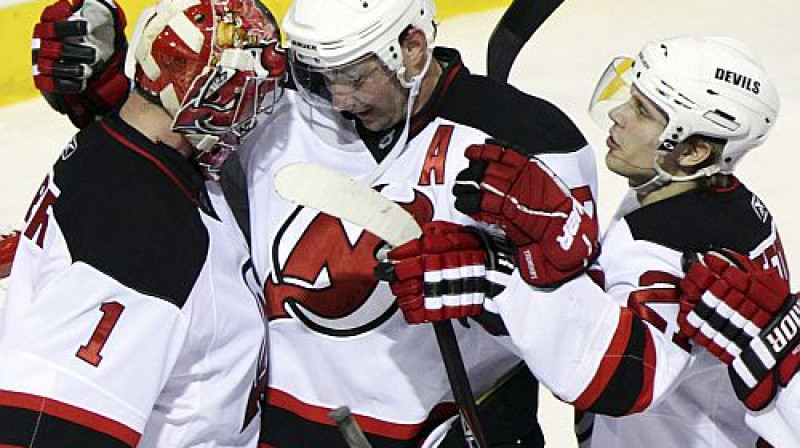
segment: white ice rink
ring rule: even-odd
[[[800,194],[800,148],[794,146],[793,127],[800,124],[800,0],[568,0],[539,31],[521,53],[512,71],[510,82],[526,91],[551,100],[569,113],[595,145],[600,167],[601,192],[599,202],[600,220],[606,224],[625,189],[625,182],[607,174],[603,166],[605,131],[597,128],[586,113],[586,105],[599,75],[614,56],[634,54],[645,41],[677,35],[725,35],[741,39],[761,54],[764,64],[773,76],[782,98],[781,115],[767,144],[748,155],[740,165],[739,177],[765,200],[780,226],[791,269],[800,272],[800,209],[792,198]],[[19,228],[31,197],[51,164],[73,132],[68,120],[49,109],[42,100],[34,100],[0,109],[0,230]],[[485,47],[488,36],[499,15],[499,11],[458,17],[441,24],[438,44],[461,48],[467,66],[475,72],[484,72]],[[571,434],[571,410],[544,393],[545,402],[539,412],[551,447],[576,447]],[[796,276],[791,279],[795,290],[799,284]]]

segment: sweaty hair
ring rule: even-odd
[[[704,142],[711,147],[711,156],[696,166],[696,171],[702,169],[719,162],[722,155],[726,140],[714,137],[698,135],[692,135],[686,139],[685,143],[696,146],[701,142]],[[698,187],[702,190],[707,190],[723,188],[729,188],[733,183],[732,176],[728,174],[717,173],[717,174],[699,180]]]

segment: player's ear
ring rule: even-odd
[[[677,160],[678,165],[685,170],[689,172],[695,171],[702,166],[708,165],[707,161],[711,161],[714,156],[714,149],[713,144],[701,138],[690,138],[680,146],[680,154]]]
[[[413,75],[421,72],[425,64],[427,58],[428,46],[427,40],[424,32],[418,28],[410,28],[403,33],[400,39],[405,67],[409,73]]]

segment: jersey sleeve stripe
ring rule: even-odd
[[[618,328],[595,376],[589,386],[574,404],[577,408],[614,416],[619,416],[643,410],[652,402],[656,365],[655,345],[646,325],[634,315],[630,309],[622,308]]]
[[[638,399],[628,413],[634,413],[641,412],[651,404],[653,399],[656,368],[656,352],[655,343],[650,333],[647,329],[645,325],[642,325],[645,335],[645,343],[642,367],[642,371],[643,377],[641,389]]]
[[[573,404],[577,408],[583,410],[588,409],[596,402],[603,392],[614,373],[617,369],[621,360],[630,337],[632,318],[633,317],[622,308],[616,331],[595,375],[589,385]]]
[[[45,446],[52,448],[75,446],[101,446],[111,448],[133,447],[139,442],[140,434],[127,426],[95,413],[54,400],[29,394],[7,391],[0,391],[0,421],[15,428],[36,428],[35,433],[30,434],[18,433],[10,435],[15,440],[0,440],[0,447],[5,444],[27,446],[35,439],[37,446]]]

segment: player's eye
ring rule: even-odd
[[[640,117],[648,119],[653,118],[649,110],[643,102],[638,99],[634,98],[634,102],[633,106],[636,113]]]

